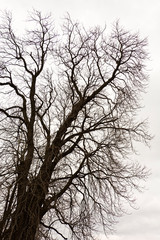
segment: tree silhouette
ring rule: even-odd
[[[69,239],[93,239],[95,231],[101,226],[106,234],[112,228],[116,218],[123,213],[123,200],[133,203],[132,190],[139,188],[139,180],[147,177],[147,170],[129,158],[134,149],[134,142],[143,142],[147,143],[150,138],[147,132],[145,122],[136,122],[136,113],[140,106],[139,94],[143,91],[147,81],[145,71],[146,49],[146,40],[141,40],[138,35],[126,31],[116,23],[110,35],[105,35],[105,30],[98,27],[87,30],[77,22],[73,22],[68,15],[65,19],[64,24],[59,34],[54,29],[51,15],[43,16],[39,11],[34,11],[30,18],[30,28],[23,37],[16,36],[12,26],[12,18],[10,14],[6,14],[0,27],[0,160],[0,239],[8,240],[58,239],[67,239],[69,233]]]

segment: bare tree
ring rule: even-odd
[[[139,93],[143,91],[147,81],[144,62],[147,56],[145,49],[147,40],[140,40],[138,34],[133,34],[124,30],[116,22],[110,35],[105,36],[105,30],[98,27],[87,30],[79,24],[71,20],[69,16],[65,19],[60,35],[55,33],[51,16],[44,16],[39,12],[35,11],[30,18],[30,28],[24,37],[16,36],[12,26],[12,18],[10,14],[6,15],[0,27],[0,160],[0,181],[1,185],[0,204],[0,239],[8,240],[58,239],[67,239],[69,233],[69,239],[94,239],[94,233],[100,227],[106,233],[112,229],[115,219],[123,213],[123,201],[133,203],[132,190],[139,188],[139,180],[145,178],[147,174],[146,170],[136,162],[129,160],[129,156],[134,150],[134,142],[143,142],[147,143],[150,138],[147,132],[145,122],[136,122],[136,112],[140,107]]]

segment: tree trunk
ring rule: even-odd
[[[35,209],[32,213],[33,215],[27,211],[25,209],[25,211],[23,210],[19,216],[19,219],[16,219],[14,222],[14,228],[12,225],[11,228],[8,232],[9,232],[9,236],[6,236],[8,237],[3,239],[5,240],[35,240],[36,231],[38,227],[38,218],[39,218],[38,214],[35,214]]]
[[[10,227],[7,232],[9,233],[1,239],[5,240],[35,240],[36,235],[38,227],[40,223],[41,217],[40,211],[43,203],[44,203],[45,195],[43,190],[37,187],[39,186],[37,185],[33,187],[28,191],[26,195],[21,202],[17,204],[17,207],[13,215]]]

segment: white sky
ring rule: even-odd
[[[137,205],[139,209],[130,211],[132,214],[122,217],[118,225],[116,226],[117,232],[108,238],[110,240],[160,240],[160,158],[160,129],[159,125],[160,121],[160,109],[159,105],[160,101],[160,24],[160,0],[77,0],[0,0],[1,11],[7,9],[13,11],[13,17],[15,17],[17,26],[24,27],[24,22],[27,12],[34,8],[41,11],[50,12],[55,16],[56,22],[63,18],[65,13],[69,12],[72,18],[78,20],[86,26],[103,25],[105,24],[110,27],[113,22],[119,18],[121,25],[130,30],[139,31],[142,36],[147,36],[149,41],[149,50],[151,58],[148,67],[150,70],[150,84],[147,93],[144,97],[144,103],[145,107],[141,114],[145,118],[149,117],[150,127],[150,131],[155,137],[152,141],[150,150],[141,146],[139,148],[140,155],[135,158],[140,161],[151,169],[152,174],[146,184],[147,190],[142,194],[137,196]],[[101,240],[106,240],[108,239],[102,235],[98,237]]]

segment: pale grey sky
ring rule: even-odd
[[[38,10],[47,12],[50,11],[55,17],[55,23],[59,22],[63,17],[66,12],[69,12],[72,18],[80,21],[86,26],[102,25],[106,24],[109,28],[115,20],[119,19],[122,26],[130,30],[137,31],[143,36],[148,38],[149,45],[148,48],[150,55],[150,60],[148,67],[150,70],[150,81],[149,86],[145,95],[143,103],[145,106],[141,113],[142,117],[146,118],[148,117],[150,124],[150,132],[155,136],[151,144],[151,149],[147,149],[142,146],[139,147],[139,155],[134,157],[139,161],[140,161],[151,169],[152,174],[146,184],[147,191],[140,195],[137,195],[137,204],[138,210],[134,210],[130,209],[131,214],[123,217],[119,221],[116,227],[116,233],[107,237],[102,236],[99,235],[97,240],[156,240],[160,240],[160,129],[159,125],[160,121],[160,79],[160,4],[159,0],[99,0],[4,0],[0,0],[1,10],[7,9],[12,11],[15,19],[15,24],[20,27],[24,27],[24,21],[28,11],[32,10],[34,8]]]

